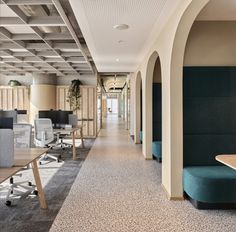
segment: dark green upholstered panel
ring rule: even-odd
[[[162,129],[162,123],[161,116],[162,118],[161,109],[162,111],[161,102],[161,83],[153,83],[153,141],[161,141]]]
[[[236,171],[226,166],[195,166],[193,167],[188,167],[184,168],[183,175],[183,184],[184,190],[191,198],[201,202],[214,203],[236,203]]]
[[[216,154],[225,153],[236,153],[236,67],[185,67],[184,71],[183,85],[184,121],[184,166],[205,165],[221,165],[214,158]]]
[[[224,134],[220,135],[210,134],[208,135],[204,134],[186,135],[185,133],[184,138],[184,165],[187,166],[191,166],[198,165],[196,166],[217,165],[221,165],[221,163],[215,160],[215,156],[223,153],[232,154],[236,153],[236,135],[228,135]]]

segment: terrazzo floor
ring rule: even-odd
[[[236,232],[236,211],[222,210],[207,210],[203,211],[197,210],[187,201],[168,201],[161,187],[161,165],[154,161],[145,161],[141,153],[141,145],[135,145],[124,128],[123,123],[114,117],[108,120],[106,128],[102,129],[80,171],[69,193],[50,230],[52,232],[127,232],[150,232],[154,231],[163,232],[180,232],[184,231],[189,232]]]

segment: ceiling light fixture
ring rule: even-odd
[[[114,25],[113,28],[119,30],[125,30],[129,28],[130,27],[126,24],[116,24],[118,25]]]
[[[119,62],[121,60],[118,58],[116,58],[116,62]]]

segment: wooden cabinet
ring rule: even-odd
[[[27,110],[28,113],[29,111],[29,88],[25,86],[18,86],[14,87],[6,86],[0,86],[0,109],[7,110],[17,109],[22,110]]]
[[[97,135],[97,95],[96,86],[81,86],[81,96],[80,109],[75,112],[78,116],[78,124],[82,124],[83,128],[83,133],[84,137],[96,137]],[[69,86],[57,86],[57,109],[66,110],[70,110],[70,106],[68,102],[67,101],[67,96],[69,88]]]

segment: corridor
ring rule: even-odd
[[[161,165],[155,161],[145,161],[141,153],[141,145],[135,145],[129,135],[123,123],[115,117],[110,117],[95,142],[74,183],[69,194],[66,199],[51,228],[51,232],[67,231],[70,232],[100,232],[107,231],[112,232],[141,231],[139,232],[160,231],[184,231],[188,232],[199,231],[222,231],[226,232],[235,231],[236,225],[235,212],[231,211],[202,211],[194,209],[190,203],[186,201],[169,201],[166,197],[161,185]]]

